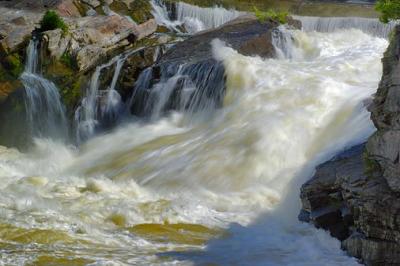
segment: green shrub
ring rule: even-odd
[[[61,57],[60,60],[63,64],[73,70],[77,68],[77,64],[75,59],[74,58],[69,52],[65,52]]]
[[[65,34],[68,30],[68,27],[63,20],[56,12],[52,10],[48,10],[44,15],[41,21],[40,22],[40,31],[45,31],[57,29],[61,29]]]
[[[395,20],[400,19],[400,0],[378,0],[375,7],[376,10],[381,13],[380,17],[380,21],[386,23],[387,23],[391,20]]]
[[[264,22],[268,20],[273,20],[277,21],[282,24],[288,23],[287,22],[288,12],[278,12],[271,9],[270,9],[267,11],[266,12],[258,10],[256,7],[253,7],[255,15],[260,22]]]

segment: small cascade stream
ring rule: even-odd
[[[68,136],[68,127],[65,113],[65,109],[61,101],[58,89],[53,82],[46,79],[40,75],[39,66],[39,42],[35,40],[31,40],[28,46],[27,53],[27,57],[25,69],[20,78],[25,88],[25,105],[27,118],[27,122],[31,132],[31,136],[45,138],[47,137],[57,139],[66,140]]]
[[[89,138],[95,134],[96,128],[107,122],[110,122],[118,118],[118,113],[123,109],[120,95],[115,89],[121,70],[126,59],[126,56],[118,55],[105,64],[98,66],[92,76],[84,98],[83,98],[80,106],[75,112],[75,119],[78,143]],[[100,91],[100,76],[102,71],[110,67],[115,64],[115,68],[111,84],[106,88]]]
[[[379,37],[384,38],[388,38],[391,31],[397,23],[395,22],[391,22],[387,24],[382,23],[377,19],[370,18],[350,17],[318,17],[298,16],[294,16],[294,18],[301,21],[302,23],[303,30],[308,32],[313,31],[330,33],[328,32],[334,32],[343,29],[358,29],[368,34]]]
[[[130,102],[131,108],[135,114],[148,117],[152,120],[162,117],[169,110],[183,111],[190,117],[196,114],[201,116],[212,113],[222,104],[225,90],[224,75],[224,69],[221,63],[210,61],[205,61],[197,64],[177,65],[172,64],[167,66],[162,65],[160,71],[160,79],[157,83],[153,84],[153,69],[149,68],[140,75],[134,87],[134,93]]]
[[[216,7],[200,7],[181,2],[174,3],[175,5],[174,10],[169,10],[166,4],[161,0],[152,0],[151,3],[153,7],[153,14],[158,24],[165,26],[171,30],[181,33],[183,29],[190,34],[194,34],[201,31],[218,27],[242,15],[246,14],[246,12],[237,11],[233,9],[229,10],[222,7],[214,6]]]

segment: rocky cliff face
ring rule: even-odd
[[[400,140],[400,26],[397,26],[392,35],[390,45],[383,58],[383,76],[373,102],[369,108],[371,112],[371,117],[377,129],[376,133],[370,137],[366,144],[354,148],[319,166],[313,178],[301,187],[301,197],[303,208],[299,216],[300,220],[313,223],[316,227],[325,229],[330,231],[331,235],[341,240],[343,248],[351,255],[361,259],[367,265],[400,265],[400,166],[399,162]]]
[[[27,45],[34,34],[36,39],[40,40],[41,51],[40,55],[41,75],[57,85],[71,121],[75,110],[87,87],[90,82],[91,74],[99,64],[103,64],[116,55],[128,50],[132,50],[142,47],[159,45],[169,40],[162,40],[153,34],[157,29],[157,25],[151,14],[150,2],[146,0],[144,5],[138,6],[139,1],[103,0],[99,1],[61,0],[18,0],[16,1],[0,1],[0,67],[0,115],[2,123],[0,125],[0,144],[20,147],[20,143],[25,143],[26,138],[25,129],[20,127],[24,122],[25,117],[24,108],[24,90],[19,78],[24,69]],[[120,85],[122,90],[132,89],[138,70],[153,64],[157,57],[152,56],[155,52],[153,46],[139,54],[133,54],[126,63],[124,70],[124,76],[129,77],[130,84],[125,83]],[[37,29],[44,14],[47,9],[55,10],[68,26],[68,32],[57,29],[39,33]],[[111,83],[112,75],[105,73],[104,77],[111,79],[103,82]],[[133,20],[139,14],[141,19]]]

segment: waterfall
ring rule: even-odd
[[[77,148],[45,138],[37,139],[34,146],[25,153],[0,147],[0,247],[0,264],[15,265],[65,264],[112,265],[323,265],[348,266],[359,265],[357,260],[349,257],[340,248],[340,243],[325,232],[298,221],[299,201],[299,188],[312,174],[315,167],[343,149],[363,141],[375,131],[364,103],[375,92],[382,75],[381,58],[388,44],[387,40],[369,35],[359,30],[338,30],[333,33],[305,32],[280,27],[273,34],[273,43],[278,54],[277,59],[243,55],[221,42],[212,42],[213,57],[190,56],[190,60],[174,59],[167,64],[168,57],[142,72],[135,85],[130,107],[135,114],[148,116],[148,121],[134,119],[105,134],[93,137]],[[114,119],[119,110],[118,79],[123,71],[126,54],[122,54],[96,69],[76,116],[76,123],[82,130],[82,138],[102,127],[105,119]],[[24,77],[34,76],[40,81],[36,43],[29,48]],[[31,109],[39,109],[51,102],[53,107],[59,102],[32,100]],[[55,121],[43,114],[32,119],[34,127],[44,121]],[[198,114],[205,119],[185,121]],[[110,70],[110,77],[104,85],[106,70]],[[29,87],[44,93],[47,88]]]
[[[122,103],[121,101],[121,97],[115,89],[122,67],[127,57],[122,55],[118,55],[105,64],[98,66],[92,75],[89,85],[86,92],[86,96],[82,100],[80,105],[75,112],[76,134],[78,142],[85,140],[94,135],[97,128],[108,122],[116,119],[121,108]],[[103,70],[107,69],[114,65],[115,63],[115,68],[111,84],[105,89],[101,90],[100,85],[100,76]]]
[[[184,3],[185,2],[178,2],[176,5],[176,12],[177,20],[183,22],[186,28],[193,29],[195,32],[200,30],[207,29],[216,28],[240,16],[245,14],[245,12],[242,12],[232,9],[229,10],[222,7],[215,6],[208,8],[200,7]]]
[[[294,37],[292,36],[292,32],[287,29],[284,25],[282,25],[272,31],[272,44],[274,47],[278,58],[281,59],[287,58],[290,59],[296,56],[296,48],[293,42],[294,42]]]
[[[118,55],[113,58],[108,62],[102,65],[98,66],[92,75],[89,85],[79,107],[75,110],[75,116],[76,138],[78,142],[88,139],[94,135],[97,129],[106,128],[116,123],[119,119],[122,113],[125,113],[125,105],[122,101],[122,99],[116,88],[121,71],[126,60],[134,54],[142,51],[150,47],[142,47],[137,49],[128,51]],[[114,72],[110,83],[107,87],[102,88],[100,82],[101,75],[103,71],[112,67],[114,65]],[[155,62],[163,52],[161,46],[152,46],[156,49],[156,51],[153,58]]]
[[[199,63],[178,65],[171,64],[158,66],[145,70],[139,77],[134,88],[134,93],[130,102],[132,112],[136,115],[149,117],[153,119],[158,118],[166,112],[172,110],[183,111],[190,116],[196,113],[211,112],[221,105],[223,100],[225,91],[224,70],[222,64],[214,60],[207,60]],[[156,75],[160,75],[159,82],[153,83]]]
[[[182,33],[181,29],[182,23],[181,21],[175,20],[168,10],[168,9],[165,2],[164,4],[164,1],[158,0],[151,0],[150,3],[152,6],[152,14],[154,17],[158,25],[162,25],[175,32]]]
[[[158,24],[166,27],[176,32],[182,33],[183,28],[188,34],[193,34],[203,30],[216,28],[246,13],[231,9],[229,10],[222,7],[214,6],[216,7],[200,7],[181,2],[167,5],[162,0],[152,0],[151,4],[153,8],[153,14]]]
[[[65,113],[65,109],[61,101],[59,91],[55,84],[41,76],[39,72],[39,61],[38,54],[39,42],[36,40],[31,40],[28,47],[25,69],[20,78],[23,84],[25,91],[25,102],[27,121],[32,136],[37,137],[48,137],[56,139],[66,139],[68,135],[68,130],[67,121]]]
[[[304,31],[332,32],[336,31],[340,29],[358,29],[368,34],[379,37],[384,38],[388,38],[389,34],[394,27],[398,22],[391,22],[387,24],[382,23],[377,19],[370,18],[352,17],[320,17],[298,16],[294,16],[294,18],[302,22],[302,26]]]

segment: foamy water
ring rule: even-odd
[[[356,261],[343,253],[338,242],[325,233],[297,221],[300,185],[309,178],[317,164],[347,147],[365,140],[374,130],[363,102],[375,92],[381,75],[380,58],[387,45],[386,40],[368,35],[358,30],[343,30],[330,33],[292,31],[291,58],[269,59],[242,56],[216,39],[213,43],[215,58],[222,61],[226,69],[227,91],[223,108],[188,125],[185,113],[174,113],[149,123],[131,123],[122,125],[111,133],[95,137],[78,149],[46,139],[37,139],[35,148],[24,154],[5,148],[0,151],[0,264],[17,265],[28,263],[45,265],[47,261],[68,262],[73,265],[171,265],[213,263],[224,265],[355,265]]]

